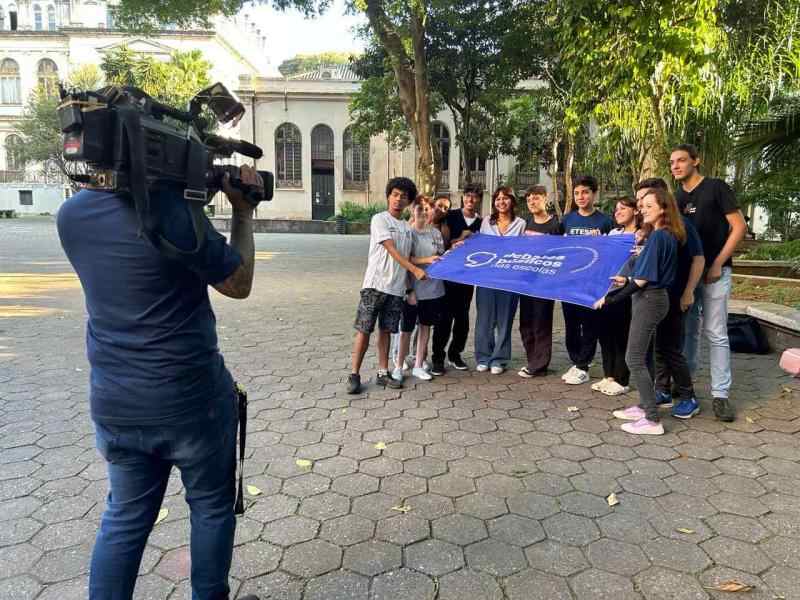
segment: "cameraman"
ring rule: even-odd
[[[131,599],[143,551],[158,514],[173,466],[179,469],[190,511],[191,535],[191,583],[194,600],[228,600],[230,591],[228,581],[235,527],[235,460],[238,417],[234,384],[218,349],[214,314],[208,297],[208,284],[227,297],[243,299],[250,295],[254,269],[253,209],[225,177],[223,189],[233,208],[230,246],[204,217],[205,240],[189,262],[166,259],[144,236],[132,201],[125,195],[106,191],[84,190],[63,203],[56,222],[62,245],[82,284],[88,313],[87,352],[91,368],[90,409],[96,432],[96,446],[107,462],[110,490],[93,551],[89,586],[91,600]],[[151,206],[158,212],[161,235],[182,250],[190,251],[198,244],[182,188],[150,190]],[[241,171],[242,183],[264,187],[256,171],[245,165]]]

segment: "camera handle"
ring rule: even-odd
[[[203,204],[190,201],[189,208],[197,247],[190,251],[181,250],[159,234],[158,219],[154,216],[147,185],[146,166],[144,162],[144,143],[140,121],[140,113],[135,109],[121,105],[118,109],[122,133],[128,144],[128,153],[130,164],[130,188],[141,229],[139,233],[144,235],[156,249],[168,258],[183,262],[198,254],[205,243],[206,231]]]

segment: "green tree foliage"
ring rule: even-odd
[[[355,57],[352,53],[332,51],[314,54],[299,54],[289,59],[284,60],[278,67],[279,72],[285,77],[289,77],[300,74],[316,70],[320,67],[338,65],[345,65],[350,63]]]

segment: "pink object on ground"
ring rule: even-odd
[[[783,352],[779,364],[782,369],[788,373],[796,377],[800,376],[800,349],[796,348],[789,348]]]
[[[623,420],[632,421],[637,421],[645,418],[645,412],[638,406],[634,405],[622,410],[617,410],[612,413],[615,418]]]

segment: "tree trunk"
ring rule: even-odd
[[[558,147],[561,140],[556,136],[551,143],[552,161],[550,165],[549,172],[553,189],[553,202],[559,221],[563,215],[563,212],[559,195],[560,192],[558,180]]]
[[[573,187],[572,174],[574,159],[574,135],[567,133],[564,140],[565,144],[565,164],[564,168],[565,188],[565,204],[564,213],[570,213],[573,207]]]
[[[381,0],[367,0],[365,10],[371,28],[387,53],[395,75],[401,108],[408,126],[414,138],[418,153],[416,168],[416,183],[420,192],[427,195],[433,195],[437,189],[441,175],[441,171],[435,159],[436,153],[432,133],[429,97],[430,93],[425,48],[425,33],[426,3],[421,2],[415,6],[410,18],[409,29],[411,36],[411,47],[413,58],[409,56],[404,42],[386,13]]]

